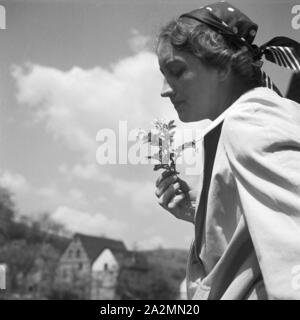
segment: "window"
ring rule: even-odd
[[[73,250],[70,249],[68,253],[68,257],[71,258],[73,255]]]
[[[80,249],[77,249],[76,253],[76,257],[79,258],[80,256]]]
[[[83,263],[81,262],[79,262],[78,266],[78,270],[82,270],[83,266]]]
[[[108,264],[106,262],[104,265],[104,271],[107,271],[108,269]]]

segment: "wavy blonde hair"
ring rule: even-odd
[[[226,67],[230,64],[233,74],[250,87],[262,86],[262,81],[260,68],[252,64],[254,63],[252,54],[247,47],[239,47],[221,34],[218,33],[207,26],[207,25],[186,17],[182,17],[171,21],[161,29],[158,37],[157,46],[161,40],[170,40],[171,44],[177,49],[187,51],[189,52],[198,58],[204,63],[209,66],[222,69]]]

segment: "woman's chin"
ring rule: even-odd
[[[178,116],[179,120],[185,123],[194,122],[202,121],[203,120],[209,119],[211,118],[207,115],[197,114],[198,115],[193,114],[193,115],[186,112],[181,111],[177,110],[176,109]]]
[[[179,112],[177,111],[178,116],[180,120],[181,121],[185,123],[196,121],[193,119],[187,114],[183,112]]]

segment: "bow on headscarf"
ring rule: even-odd
[[[246,46],[252,53],[254,62],[253,64],[261,68],[262,64],[262,57],[269,61],[278,65],[292,70],[298,72],[300,71],[300,44],[292,39],[285,37],[276,37],[259,47],[256,45],[252,44],[256,34],[258,26],[239,10],[228,3],[224,1],[222,1],[203,7],[180,16],[180,18],[188,18],[193,19],[205,24],[217,32],[225,36],[230,41],[240,47]],[[279,90],[267,75],[261,69],[261,73],[264,86],[274,90],[281,95]]]

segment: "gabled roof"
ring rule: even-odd
[[[77,238],[80,240],[87,254],[91,261],[92,264],[104,249],[109,249],[114,253],[122,252],[127,251],[125,244],[121,241],[100,237],[90,236],[78,233],[74,234],[74,239]]]

